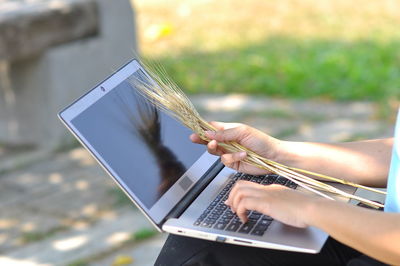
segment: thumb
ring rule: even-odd
[[[209,138],[215,140],[219,142],[229,142],[233,141],[238,142],[243,139],[246,134],[247,130],[245,126],[240,126],[236,127],[223,130],[219,130],[215,132],[211,131],[207,131],[206,133]]]

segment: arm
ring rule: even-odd
[[[283,162],[288,165],[347,180],[360,184],[378,187],[385,187],[387,180],[393,143],[393,138],[388,139],[383,139],[333,144],[323,143],[299,142],[282,142],[280,152],[276,159],[278,161]]]
[[[306,223],[320,228],[339,241],[358,250],[363,253],[382,261],[392,265],[400,265],[400,213],[387,213],[363,208],[335,201],[322,201],[319,199],[310,203],[305,219],[307,219]]]
[[[246,181],[239,181],[232,190],[226,203],[241,219],[244,223],[246,220],[246,210],[256,210],[272,217],[286,224],[298,227],[314,226],[320,228],[339,241],[365,254],[387,263],[394,265],[400,265],[400,214],[396,213],[386,213],[359,207],[336,201],[329,200],[286,188],[278,185],[272,185],[266,186]]]
[[[207,144],[209,152],[216,155],[220,155],[222,162],[226,165],[239,171],[254,174],[265,174],[267,171],[239,162],[247,155],[238,153],[228,153],[218,146],[218,142],[224,142],[235,141],[264,157],[286,165],[303,169],[343,179],[364,185],[380,187],[386,186],[393,143],[394,138],[342,143],[323,143],[301,142],[294,142],[278,140],[264,133],[246,125],[212,122],[212,125],[219,129],[216,133],[210,131],[208,135],[211,140],[208,144],[200,140],[196,134],[191,136],[192,141],[198,143]]]

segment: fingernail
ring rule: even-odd
[[[229,204],[228,200],[225,200],[224,203],[225,205],[229,205]]]
[[[239,157],[242,159],[246,158],[247,154],[246,152],[240,152]]]
[[[214,138],[216,133],[213,131],[207,131],[204,133],[208,136],[206,137],[213,138]]]

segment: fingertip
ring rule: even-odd
[[[207,146],[212,149],[216,149],[216,148],[218,144],[216,140],[211,140],[208,144]]]
[[[190,135],[189,138],[192,142],[195,142],[197,138],[197,135],[194,133]]]

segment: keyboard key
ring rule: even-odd
[[[241,180],[245,180],[250,181],[252,177],[252,176],[247,174],[243,174],[241,177]]]
[[[254,224],[253,224],[245,223],[247,224],[243,224],[241,228],[240,228],[238,232],[243,233],[249,233],[254,226]]]
[[[218,220],[216,219],[206,218],[204,221],[206,223],[213,224]]]
[[[209,205],[206,210],[206,211],[210,211],[215,207],[210,205]]]
[[[205,219],[207,215],[204,214],[200,215],[201,216],[197,219],[201,220]]]
[[[214,228],[216,229],[223,230],[226,226],[228,224],[224,223],[221,223],[219,222],[215,224]]]
[[[286,185],[287,186],[290,188],[295,189],[296,189],[298,185],[292,181],[288,181]]]
[[[221,216],[219,215],[221,215],[223,211],[221,210],[213,210],[211,213],[211,215],[215,215],[219,217]]]
[[[269,226],[272,222],[273,221],[266,220],[263,220],[259,221],[258,225],[260,225]]]
[[[220,211],[221,211],[221,213],[227,209],[227,206],[225,205],[221,206],[217,206],[215,209],[215,210]]]
[[[218,223],[221,223],[226,225],[232,220],[229,218],[220,218],[218,221]]]
[[[256,230],[261,230],[265,231],[268,227],[270,225],[263,225],[259,224],[253,229]]]
[[[220,216],[219,215],[211,214],[208,216],[210,219],[218,219]]]
[[[212,224],[211,223],[203,222],[200,224],[200,226],[210,228],[212,227]]]
[[[260,213],[252,212],[248,217],[248,219],[254,220],[258,220],[262,215]]]
[[[234,214],[232,214],[224,213],[222,217],[224,219],[232,219],[234,216]]]
[[[225,212],[225,214],[230,215],[235,215],[231,210],[229,207]]]
[[[275,175],[269,175],[260,183],[266,185],[273,184],[277,178],[277,176]]]
[[[228,231],[236,232],[240,226],[240,223],[233,223],[229,224],[226,228],[227,232]]]
[[[253,235],[259,236],[263,236],[265,232],[265,230],[254,230],[250,233]]]
[[[273,218],[267,215],[263,215],[261,219],[262,220],[268,220],[272,221],[273,219]]]
[[[288,180],[289,179],[287,179],[283,177],[279,177],[275,182],[276,184],[285,185]]]

